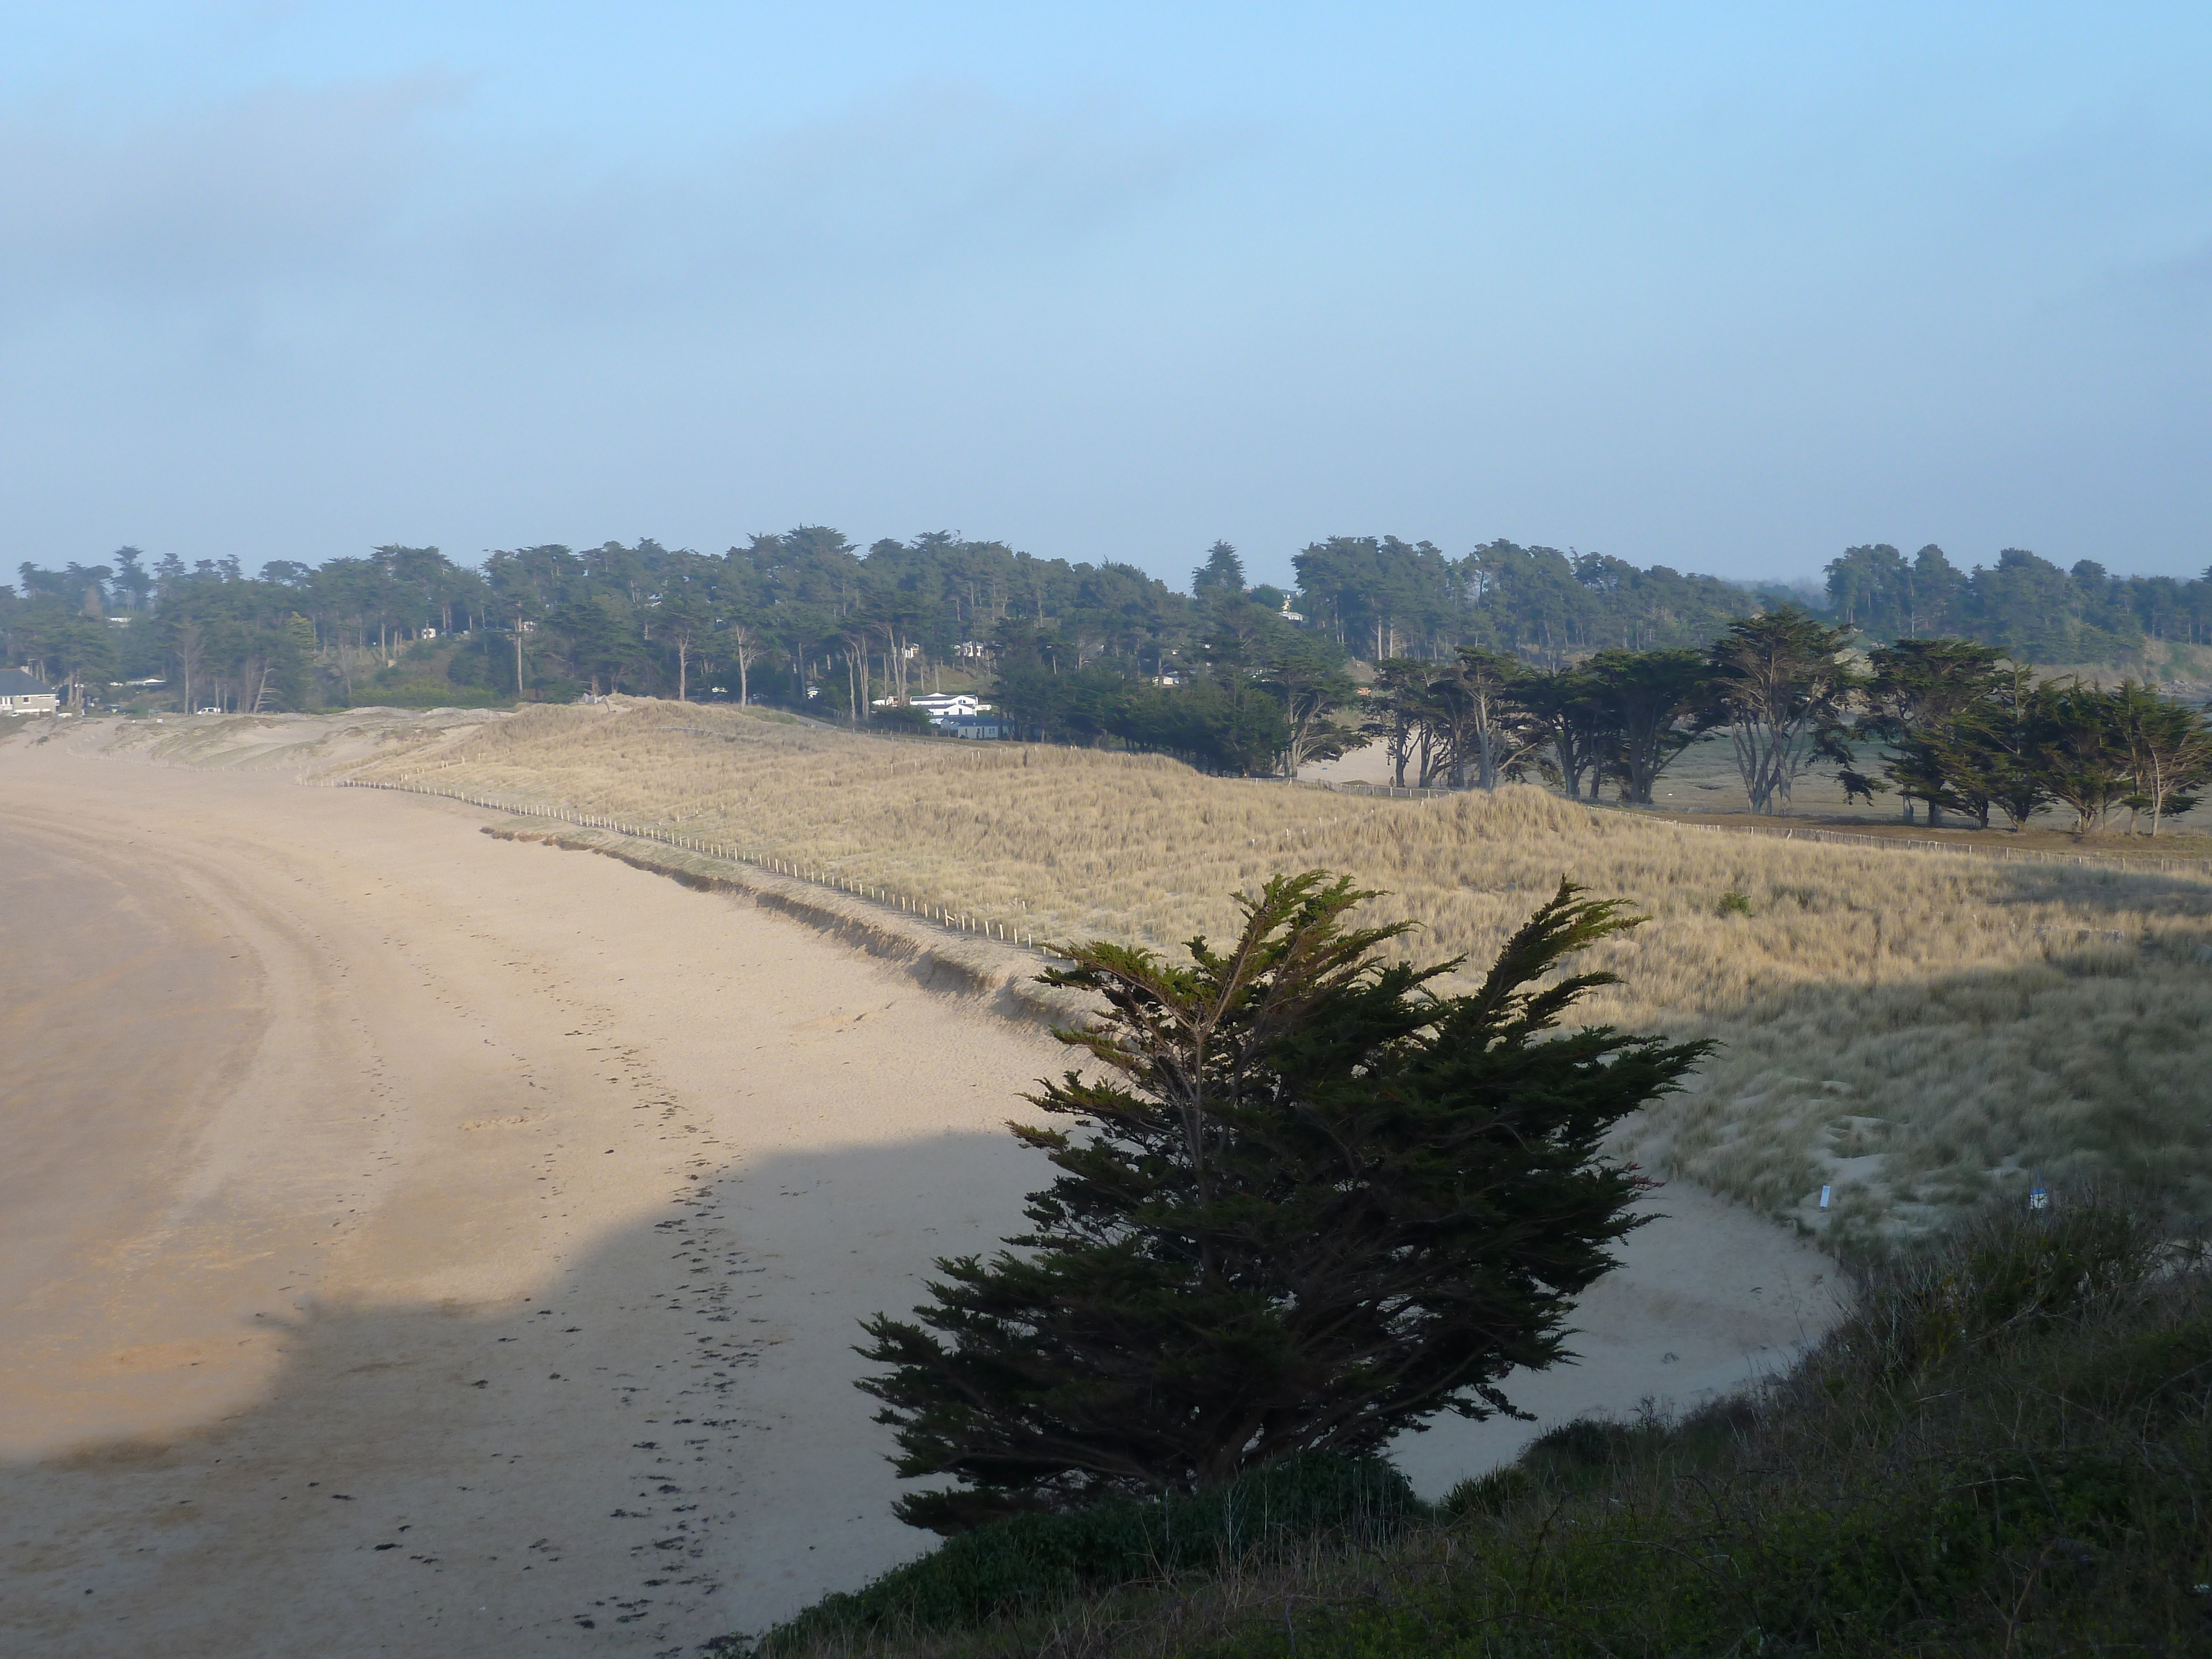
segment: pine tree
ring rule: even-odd
[[[864,1355],[892,1369],[862,1381],[898,1434],[902,1476],[954,1476],[957,1486],[903,1497],[896,1512],[909,1523],[950,1534],[1012,1513],[1215,1485],[1247,1468],[1298,1451],[1376,1452],[1399,1431],[1446,1410],[1474,1419],[1514,1410],[1498,1385],[1510,1370],[1565,1358],[1563,1322],[1576,1297],[1616,1263],[1608,1248],[1643,1220],[1628,1207],[1648,1182],[1599,1152],[1603,1137],[1627,1112],[1673,1089],[1709,1047],[1593,1028],[1547,1037],[1573,1003],[1615,976],[1590,971],[1537,984],[1568,955],[1638,925],[1620,901],[1590,899],[1568,882],[1505,945],[1479,990],[1446,996],[1431,987],[1457,960],[1421,969],[1379,958],[1407,925],[1352,927],[1347,914],[1374,894],[1311,871],[1241,899],[1242,934],[1224,954],[1194,939],[1186,964],[1105,941],[1062,950],[1073,965],[1042,978],[1102,997],[1104,1012],[1060,1038],[1093,1062],[1028,1098],[1073,1127],[1014,1126],[1060,1173],[1025,1209],[1032,1229],[993,1258],[945,1259],[915,1320],[871,1319]]]

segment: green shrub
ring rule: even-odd
[[[1523,1462],[1583,1468],[1606,1468],[1620,1461],[1631,1443],[1631,1433],[1624,1425],[1597,1418],[1583,1418],[1568,1422],[1538,1437],[1523,1454]]]
[[[1540,1488],[1528,1470],[1517,1465],[1508,1465],[1460,1482],[1450,1490],[1437,1506],[1438,1514],[1451,1521],[1475,1516],[1496,1516],[1534,1494]]]
[[[878,731],[922,736],[944,736],[931,720],[926,710],[911,705],[900,705],[874,711],[871,716],[871,725]]]
[[[1751,916],[1753,913],[1748,896],[1739,890],[1730,890],[1722,896],[1716,907],[1716,915],[1724,918],[1733,915]]]
[[[2031,1332],[2104,1310],[2148,1285],[2168,1246],[2158,1214],[2147,1207],[2090,1193],[2082,1200],[2039,1212],[2004,1204],[1971,1218],[1947,1238],[1866,1272],[1859,1309],[1831,1341],[1832,1351],[1850,1355],[1893,1379],[1917,1374],[2002,1336]]]
[[[757,1650],[766,1656],[837,1638],[969,1629],[1132,1582],[1169,1577],[1275,1555],[1322,1534],[1348,1534],[1368,1539],[1386,1536],[1426,1512],[1401,1472],[1381,1461],[1314,1453],[1263,1465],[1224,1486],[1150,1503],[1115,1499],[1071,1513],[1029,1515],[996,1522],[949,1539],[927,1554],[849,1594],[835,1595],[767,1634]]]

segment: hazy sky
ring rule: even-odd
[[[1277,580],[1298,546],[1331,532],[1430,537],[1455,554],[1497,535],[1738,575],[1806,575],[1850,542],[1941,543],[1963,564],[2011,544],[2133,572],[2197,573],[2212,553],[2212,8],[2185,6],[963,5],[21,4],[0,3],[0,566],[98,557],[126,540],[155,553],[318,560],[397,540],[471,559],[489,547],[641,536],[715,552],[750,532],[826,521],[860,541],[943,527],[1069,559],[1126,559],[1180,581],[1217,536]]]

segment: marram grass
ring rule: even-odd
[[[2040,1174],[2062,1190],[2100,1175],[2158,1182],[2193,1204],[2212,1189],[2212,884],[2200,878],[1735,836],[1575,805],[1530,787],[1420,800],[1358,797],[1270,782],[1210,778],[1164,758],[1036,745],[880,740],[752,710],[632,702],[605,707],[538,708],[385,758],[368,773],[477,793],[618,816],[830,871],[1051,939],[1108,935],[1171,948],[1194,933],[1226,936],[1236,921],[1228,896],[1283,870],[1325,866],[1383,892],[1376,912],[1420,924],[1397,949],[1424,960],[1461,955],[1479,964],[1565,877],[1641,906],[1650,924],[1592,954],[1626,983],[1586,1005],[1594,1020],[1724,1044],[1691,1087],[1630,1127],[1625,1144],[1656,1174],[1677,1174],[1852,1242],[1919,1225]],[[1835,1190],[1825,1217],[1814,1206],[1823,1183]]]

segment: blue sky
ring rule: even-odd
[[[2212,12],[2203,8],[1453,6],[323,5],[0,5],[0,566],[97,557],[123,541],[185,556],[319,559],[398,540],[470,558],[493,546],[641,536],[715,550],[753,532],[826,521],[860,540],[944,528],[1071,559],[1124,559],[1179,580],[1217,536],[1279,580],[1298,546],[1333,532],[1430,537],[1455,554],[1496,535],[1744,577],[1808,575],[1851,542],[1940,543],[1963,563],[2013,544],[2129,571],[2195,574],[2212,561]]]

